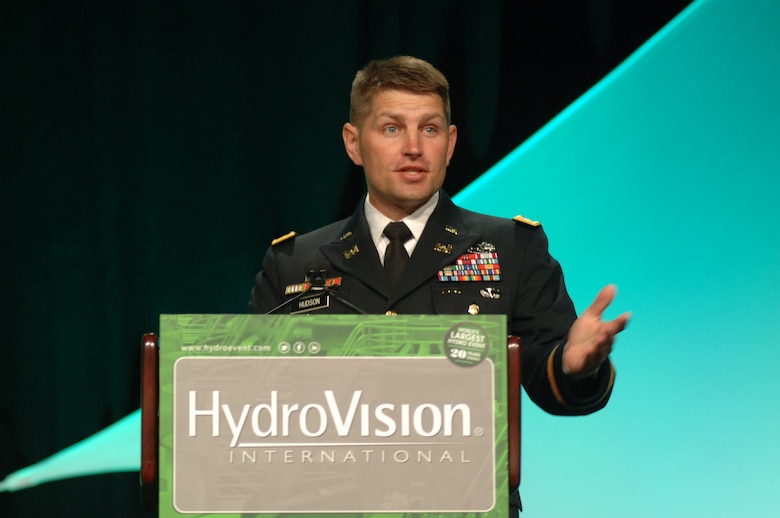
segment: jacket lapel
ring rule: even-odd
[[[466,226],[458,209],[444,191],[440,191],[440,198],[436,208],[430,218],[398,283],[391,287],[380,261],[371,237],[364,211],[364,206],[362,201],[339,235],[331,242],[320,247],[321,251],[333,266],[347,274],[353,276],[388,299],[388,307],[426,282],[444,267],[451,264],[481,237],[477,234],[472,234]]]
[[[321,251],[334,267],[370,286],[386,298],[390,297],[390,285],[379,259],[376,249],[373,243],[365,216],[363,202],[361,201],[352,217],[348,221],[340,234],[331,242],[320,247]]]

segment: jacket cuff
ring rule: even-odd
[[[605,406],[611,394],[615,378],[615,369],[609,360],[602,364],[595,375],[580,379],[575,379],[563,373],[563,344],[558,344],[547,358],[547,374],[553,395],[561,406],[579,414],[585,414],[597,411]]]

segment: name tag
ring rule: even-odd
[[[292,304],[291,314],[297,314],[310,312],[323,309],[329,307],[330,301],[330,295],[325,293],[321,293],[314,296],[306,297],[299,300]]]

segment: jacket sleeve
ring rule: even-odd
[[[608,362],[601,366],[594,376],[583,379],[574,379],[562,372],[562,358],[568,331],[577,316],[572,302],[566,290],[562,269],[557,261],[549,254],[547,238],[543,230],[538,227],[517,235],[526,243],[516,243],[524,252],[516,291],[517,295],[510,330],[522,339],[522,375],[523,385],[530,398],[543,410],[555,415],[582,415],[591,413],[604,407],[610,396],[615,376],[614,368]]]

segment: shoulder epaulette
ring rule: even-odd
[[[296,236],[298,234],[294,231],[291,231],[291,232],[275,239],[271,241],[271,246],[274,246]]]
[[[529,226],[536,227],[540,226],[542,224],[538,221],[532,220],[523,216],[519,215],[518,215],[513,218],[513,220],[524,224]]]

